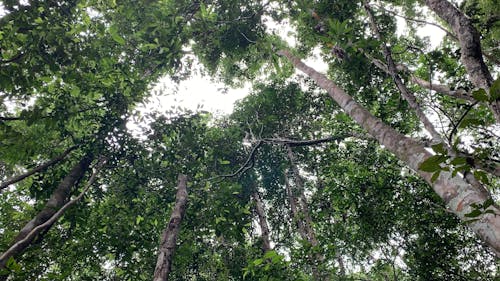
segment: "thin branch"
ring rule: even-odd
[[[464,89],[451,90],[448,86],[428,81],[418,77],[413,73],[409,69],[406,65],[401,64],[397,64],[396,68],[398,72],[404,72],[410,74],[410,80],[414,83],[426,89],[431,90],[454,98],[458,98],[473,102],[477,101]],[[380,69],[388,74],[390,74],[389,68],[386,64],[360,49],[358,49],[361,53],[365,55],[372,63]]]
[[[21,52],[19,53],[13,57],[9,59],[5,60],[0,60],[0,64],[8,64],[16,61],[22,58],[25,54]]]
[[[268,143],[279,144],[288,145],[291,147],[306,146],[319,144],[329,142],[340,140],[344,139],[351,136],[352,135],[342,135],[340,136],[331,136],[319,139],[311,140],[296,140],[284,138],[263,138],[262,141]]]
[[[56,164],[65,158],[67,155],[78,147],[77,145],[70,147],[63,152],[63,153],[47,162],[40,165],[25,173],[6,180],[5,182],[1,183],[0,184],[0,190],[4,189],[10,185],[18,182],[34,174],[44,170],[51,166],[55,165]]]
[[[79,201],[84,195],[96,180],[97,175],[100,171],[105,163],[106,163],[106,159],[102,158],[96,166],[94,171],[83,190],[77,197],[72,200],[68,202],[63,206],[53,215],[45,222],[32,229],[28,234],[28,235],[21,240],[17,242],[13,245],[0,256],[0,264],[5,264],[6,260],[15,254],[18,250],[20,248],[24,247],[24,244],[29,243],[39,232],[53,224],[62,216],[67,209]]]
[[[458,41],[458,38],[453,34],[445,28],[435,23],[426,21],[425,20],[410,18],[393,11],[386,9],[383,7],[377,4],[375,4],[373,5],[380,9],[395,16],[405,19],[405,20],[434,26],[440,29],[445,32],[447,36],[448,36],[455,41]]]
[[[448,137],[449,142],[452,143],[453,136],[457,130],[458,128],[458,127],[470,111],[478,102],[476,100],[476,102],[468,106],[468,107],[465,112],[464,112],[460,118],[455,124],[450,133]]]

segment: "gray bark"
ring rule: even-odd
[[[382,43],[382,50],[387,62],[388,73],[390,74],[402,96],[408,103],[424,126],[425,129],[429,132],[433,139],[435,143],[445,143],[441,136],[437,131],[433,125],[429,120],[418,103],[416,98],[414,95],[406,86],[402,81],[400,77],[395,63],[392,57],[392,53],[388,46],[385,43]],[[380,33],[374,17],[370,8],[368,4],[365,3],[365,11],[367,12],[372,29],[378,39],[383,42],[383,39]]]
[[[256,190],[252,195],[254,199],[255,203],[255,207],[258,217],[259,223],[260,229],[261,227],[262,249],[263,253],[265,253],[271,250],[272,250],[270,240],[270,233],[268,224],[266,218],[264,204],[260,195]]]
[[[28,247],[33,240],[38,234],[44,230],[48,230],[64,213],[66,210],[75,204],[83,197],[86,192],[92,185],[95,181],[98,174],[105,162],[104,158],[97,166],[95,171],[90,178],[82,191],[75,199],[71,200],[64,205],[52,216],[48,220],[32,229],[24,238],[18,241],[0,256],[0,265],[4,266],[11,257]]]
[[[174,251],[175,251],[177,238],[179,233],[182,220],[185,214],[186,206],[188,197],[187,188],[187,176],[179,173],[175,205],[170,218],[168,225],[163,232],[161,238],[157,261],[154,273],[153,281],[167,281],[171,270]]]
[[[420,164],[433,155],[419,142],[398,132],[393,128],[384,123],[355,101],[333,82],[324,75],[303,63],[300,59],[292,55],[289,51],[281,50],[278,54],[286,57],[295,67],[303,72],[316,82],[320,87],[327,91],[331,98],[352,118],[382,145],[394,154],[422,177],[444,201],[448,209],[456,215],[463,221],[467,221],[467,225],[500,257],[500,209],[496,206],[490,206],[487,208],[496,214],[482,213],[472,221],[464,215],[471,213],[473,209],[472,204],[482,204],[492,196],[482,187],[475,187],[470,184],[459,174],[453,176],[451,172],[442,171],[436,181],[430,181],[433,174],[419,170]]]

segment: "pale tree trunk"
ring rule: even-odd
[[[431,185],[434,190],[444,201],[448,209],[455,214],[463,221],[467,221],[467,225],[500,257],[500,209],[494,205],[487,208],[496,214],[483,213],[472,220],[464,215],[471,213],[474,204],[482,204],[492,196],[482,187],[475,187],[470,184],[459,174],[453,176],[451,172],[442,171],[436,181],[431,181],[432,174],[419,170],[420,164],[433,155],[419,142],[398,132],[393,128],[384,123],[355,101],[333,82],[324,75],[303,63],[300,59],[292,55],[289,51],[282,50],[277,53],[286,57],[295,67],[303,72],[316,82],[320,87],[327,91],[331,98],[352,118],[381,144],[417,173]]]
[[[313,246],[314,246],[310,239],[309,234],[306,229],[305,225],[305,221],[302,220],[301,214],[299,210],[299,203],[296,196],[293,191],[288,178],[288,174],[286,171],[284,176],[285,182],[285,187],[291,211],[292,219],[296,224],[298,232],[302,239],[309,242]],[[318,269],[317,262],[314,256],[308,255],[308,258],[311,264],[311,268],[313,275],[314,280],[319,281],[320,279],[320,274]]]
[[[459,44],[461,48],[461,60],[473,84],[477,87],[489,90],[493,82],[492,76],[483,60],[483,54],[481,49],[480,34],[473,24],[470,18],[461,11],[450,2],[446,0],[426,0],[425,2],[427,6],[446,22],[448,23],[456,36],[457,36]],[[500,102],[498,99],[490,104],[490,106],[498,123],[500,121]]]
[[[1,258],[0,268],[4,268],[7,261],[10,257],[20,254],[31,244],[36,235],[27,236],[36,228],[36,234],[38,234],[49,229],[52,224],[46,226],[41,228],[37,228],[39,226],[46,222],[62,207],[68,202],[71,192],[81,178],[82,178],[89,167],[93,157],[90,155],[86,155],[81,159],[79,163],[75,165],[67,176],[62,181],[54,191],[42,210],[30,221],[24,226],[14,240],[12,244],[15,244],[20,241],[23,241],[22,245],[19,245],[14,251],[10,251],[9,255]]]
[[[262,245],[262,249],[263,253],[265,253],[271,250],[272,250],[270,240],[270,233],[268,224],[266,218],[264,204],[262,199],[258,191],[256,190],[252,195],[253,198],[255,202],[255,209],[257,213],[259,222],[259,224],[261,231]]]
[[[164,230],[161,237],[160,245],[154,274],[153,281],[167,281],[170,273],[178,234],[179,234],[181,223],[185,213],[188,196],[187,189],[187,176],[179,173],[175,205],[170,218],[168,225]]]
[[[313,227],[313,223],[304,193],[305,188],[304,181],[300,175],[294,154],[289,144],[287,147],[287,155],[291,164],[295,184],[295,188],[290,190],[291,197],[299,199],[295,199],[296,209],[294,216],[296,220],[301,220],[303,217],[302,226],[302,238],[308,242],[315,249],[312,251],[317,251],[319,244]],[[318,269],[318,266],[324,263],[325,258],[320,252],[314,252],[311,256],[311,261],[313,264],[313,273],[315,280],[324,281],[329,280],[328,274]]]

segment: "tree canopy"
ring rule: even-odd
[[[110,0],[12,1],[0,1],[0,280],[383,280],[495,280],[499,278],[500,236],[499,178],[500,174],[500,95],[499,62],[500,6],[497,0],[313,1],[168,0],[120,1]],[[205,111],[194,112],[170,105],[158,112],[137,110],[152,96],[154,86],[162,76],[174,84],[191,77],[196,69],[229,87],[251,85],[248,95],[236,104],[233,113],[221,117]],[[420,30],[430,26],[446,34],[437,45]],[[318,61],[328,66],[324,74],[314,67]],[[133,133],[127,124],[139,124]]]

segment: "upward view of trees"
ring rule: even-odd
[[[495,280],[499,278],[500,236],[499,178],[500,174],[500,48],[500,6],[496,0],[432,0],[356,1],[350,0],[280,1],[202,0],[98,1],[90,0],[32,1],[1,1],[0,42],[0,280],[374,280]],[[138,107],[147,103],[156,82],[165,75],[173,85],[188,78],[200,67],[203,74],[230,87],[252,85],[247,97],[237,103],[231,115],[217,117],[205,111],[193,112],[167,104],[164,111],[139,113]],[[430,25],[446,34],[436,47],[419,30]],[[328,67],[326,71],[315,69],[318,60]],[[133,122],[140,128],[133,132],[128,129]]]

